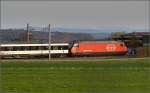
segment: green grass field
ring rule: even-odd
[[[16,60],[2,61],[1,64],[1,88],[3,92],[12,92],[23,93],[21,92],[34,93],[39,92],[44,93],[42,92],[53,93],[55,92],[60,93],[72,93],[70,92],[77,93],[85,93],[89,92],[94,93],[92,92],[101,93],[112,93],[110,92],[117,93],[115,92],[122,93],[120,92],[127,93],[149,93],[149,82],[149,63],[148,58],[144,58],[146,59],[136,59],[120,60],[116,60],[94,61],[87,61],[89,62],[81,61],[50,61],[52,62],[44,61],[14,61]]]

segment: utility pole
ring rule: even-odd
[[[2,45],[1,40],[2,42],[1,38],[2,40],[2,35],[0,33],[0,61],[1,59],[1,43]],[[0,29],[1,31],[1,26]],[[1,64],[0,63],[0,65],[1,65]]]
[[[48,26],[49,36],[49,62],[51,59],[51,32],[50,25],[51,27],[50,23]]]
[[[30,36],[29,29],[29,24],[27,24],[27,43],[29,43],[30,39],[29,34]]]
[[[0,31],[0,61],[1,59],[1,47],[2,41],[1,43],[2,36]],[[0,30],[1,32],[1,28],[0,26]],[[0,64],[1,66],[1,62]]]
[[[0,62],[1,60],[1,48],[2,40],[2,36],[1,29],[2,31],[1,27],[1,23],[0,25]],[[0,64],[0,69],[1,67],[1,62]],[[0,6],[1,4],[1,0],[0,1]],[[1,21],[1,16],[0,19]],[[0,88],[1,90],[1,85]],[[0,70],[1,72],[1,68]],[[0,75],[1,77],[1,73]],[[1,82],[1,78],[0,80]]]

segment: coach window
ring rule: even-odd
[[[68,49],[68,46],[62,46],[63,51],[64,50]]]
[[[29,50],[32,50],[32,46],[29,46]]]
[[[62,46],[58,46],[58,50],[62,50],[63,49]]]
[[[35,50],[39,50],[39,46],[35,46]]]
[[[18,51],[23,50],[23,47],[17,47],[17,49]]]
[[[43,50],[43,46],[39,46],[39,50]]]
[[[37,46],[37,50],[41,50],[41,46]]]
[[[17,51],[18,49],[18,47],[13,47],[13,51]]]
[[[43,46],[42,49],[43,50],[48,50],[48,47],[47,46]]]
[[[44,47],[42,46],[40,46],[40,50],[44,50]]]
[[[21,46],[20,48],[21,50],[25,50],[25,46]]]
[[[48,50],[50,48],[47,46],[45,46],[45,50]]]
[[[16,47],[17,52],[18,51],[23,49],[22,48],[18,46],[19,47]]]
[[[51,46],[51,50],[53,50],[53,48],[55,47]]]
[[[46,46],[42,46],[42,50],[46,50],[47,49]]]
[[[58,50],[58,46],[53,46],[53,50]]]
[[[5,47],[1,47],[1,51],[7,51],[7,48]]]
[[[7,47],[8,51],[12,51],[13,49],[13,47]]]
[[[47,46],[41,46],[41,50],[46,50],[47,48]]]
[[[68,49],[68,46],[64,46],[64,49]]]
[[[6,47],[1,47],[1,51],[8,51],[8,48]]]
[[[26,46],[21,46],[21,50],[24,50],[22,51],[26,50]]]
[[[36,46],[32,46],[31,49],[32,50],[36,50]]]
[[[29,50],[29,46],[25,46],[24,49],[25,50]]]

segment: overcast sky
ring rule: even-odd
[[[75,27],[79,28],[81,27],[85,28],[106,27],[121,27],[142,28],[148,28],[149,16],[148,1],[96,1],[70,1],[72,2],[66,1],[20,1],[22,2],[16,1],[2,1],[1,5],[1,24],[2,28],[18,28],[25,27],[27,22],[33,26],[37,26],[41,27],[46,26],[50,23],[54,27],[55,24],[55,27]]]

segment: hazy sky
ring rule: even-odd
[[[1,24],[2,28],[13,28],[17,27],[18,28],[25,27],[27,22],[33,26],[37,26],[41,27],[46,26],[50,23],[54,27],[55,24],[55,27],[89,27],[87,28],[93,27],[91,28],[100,27],[121,27],[142,28],[148,28],[149,24],[148,25],[149,19],[149,8],[148,1],[144,1],[139,1],[89,1],[70,1],[72,2],[66,1],[15,1],[2,1],[1,5]]]

